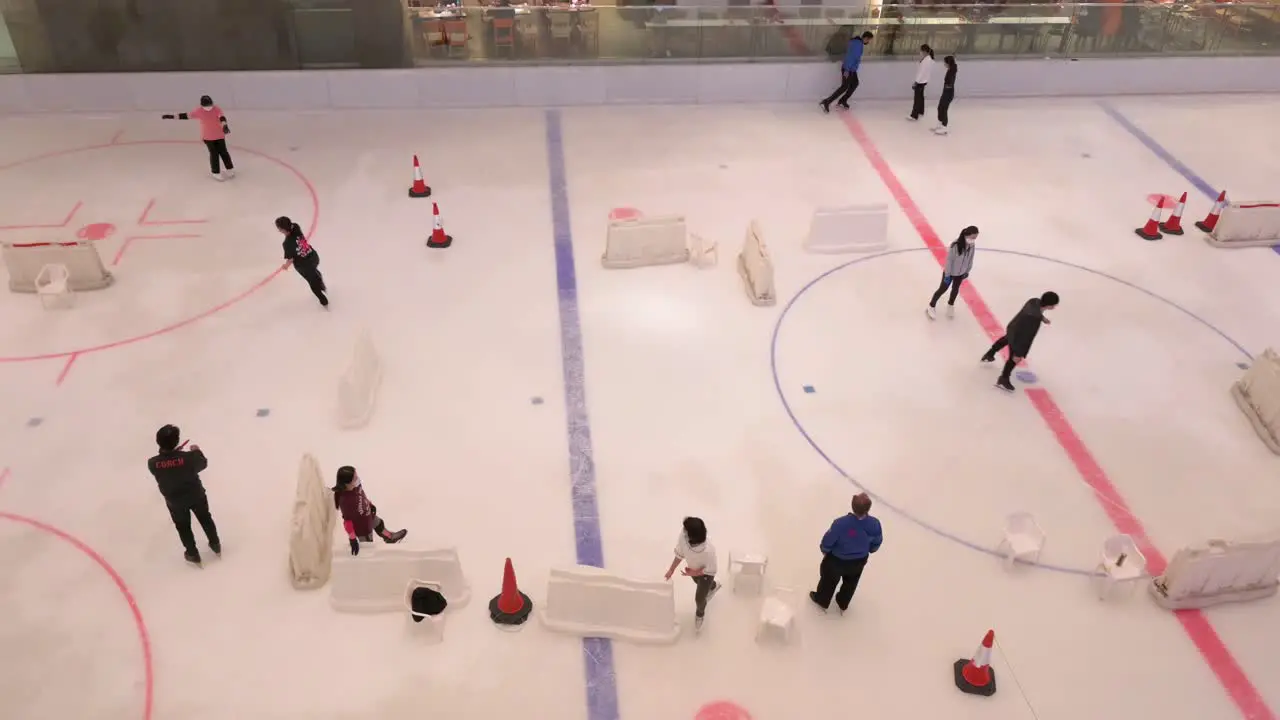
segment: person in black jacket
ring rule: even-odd
[[[276,229],[286,236],[283,245],[284,257],[306,281],[322,306],[327,307],[329,303],[325,282],[319,270],[319,255],[305,237],[299,225],[286,216],[276,218],[275,225]]]
[[[1060,300],[1058,294],[1052,291],[1048,291],[1038,298],[1029,299],[1006,328],[1006,335],[999,338],[981,358],[983,363],[994,362],[996,353],[1007,347],[1009,355],[1000,377],[995,386],[1010,393],[1016,389],[1011,383],[1010,376],[1017,363],[1027,356],[1042,323],[1051,324],[1050,320],[1044,315],[1044,311],[1055,308]]]
[[[210,511],[206,493],[198,474],[207,468],[208,462],[201,450],[194,444],[185,450],[186,442],[179,444],[180,434],[179,428],[173,425],[165,425],[156,432],[156,440],[160,453],[148,460],[148,469],[155,479],[168,507],[173,522],[184,548],[184,560],[199,567],[202,560],[191,528],[191,514],[195,515],[207,538],[210,549],[217,555],[221,555],[221,543]]]
[[[938,125],[931,130],[938,135],[948,135],[949,109],[955,95],[955,84],[957,72],[957,64],[954,56],[949,55],[944,57],[944,64],[946,68],[943,83],[943,88],[939,98],[937,109]]]

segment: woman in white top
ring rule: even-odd
[[[701,630],[707,604],[721,586],[714,580],[717,569],[716,552],[714,546],[707,541],[707,530],[702,519],[695,517],[686,517],[674,551],[675,556],[664,577],[669,581],[682,560],[686,566],[682,574],[692,578],[696,586],[695,601],[695,630]]]
[[[934,52],[928,44],[922,44],[920,50],[921,57],[917,69],[913,86],[914,96],[912,109],[909,119],[915,121],[925,114],[925,88],[929,81],[934,63]]]

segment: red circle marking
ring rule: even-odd
[[[44,533],[52,535],[67,543],[98,565],[111,579],[129,607],[140,642],[143,656],[144,676],[144,699],[143,720],[151,720],[153,712],[154,690],[154,674],[152,649],[148,630],[135,597],[120,574],[96,551],[81,540],[58,528],[33,518],[0,511],[0,519],[7,520],[26,525]]]
[[[115,234],[115,226],[110,223],[92,223],[79,229],[76,234],[78,238],[90,241],[100,241]]]
[[[639,219],[642,213],[637,209],[632,207],[620,207],[612,209],[608,218],[612,221],[625,221]]]
[[[1163,202],[1163,207],[1172,208],[1177,204],[1177,199],[1167,194],[1154,193],[1148,195],[1147,198],[1148,203],[1155,207],[1159,203]]]
[[[695,716],[695,720],[751,720],[751,716],[743,707],[728,701],[715,701],[700,708]]]
[[[152,331],[139,335],[86,348],[27,356],[0,357],[0,364],[53,359],[82,355],[121,347],[167,334],[195,323],[220,312],[242,301],[262,288],[281,274],[285,269],[283,264],[270,274],[239,294],[203,312]],[[120,141],[51,152],[0,165],[0,171],[44,160],[103,149],[151,145],[200,145],[195,141],[165,140],[142,140],[138,141]],[[305,234],[308,238],[312,238],[318,226],[320,209],[318,194],[310,180],[294,166],[276,157],[241,146],[236,146],[236,150],[273,162],[293,175],[302,183],[310,197],[312,206],[312,220]]]

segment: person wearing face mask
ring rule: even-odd
[[[996,353],[1007,347],[1009,356],[995,387],[1013,393],[1016,389],[1011,383],[1010,376],[1017,364],[1028,355],[1041,324],[1052,324],[1044,313],[1056,307],[1061,299],[1056,292],[1049,291],[1036,298],[1032,298],[1028,300],[1006,328],[1006,335],[998,339],[981,358],[983,363],[994,362]]]
[[[949,109],[955,95],[955,83],[957,72],[956,57],[949,55],[944,57],[945,72],[942,91],[938,103],[937,111],[938,125],[931,130],[937,135],[948,135]]]
[[[327,289],[322,275],[319,270],[319,254],[310,244],[304,235],[299,225],[286,216],[276,218],[275,227],[280,233],[286,236],[283,242],[283,251],[286,265],[290,264],[307,282],[311,290],[323,307],[328,307]]]
[[[931,320],[936,318],[936,304],[946,290],[951,288],[946,311],[948,319],[954,316],[955,303],[962,283],[966,280],[972,268],[975,251],[975,242],[979,234],[977,226],[968,226],[962,230],[958,239],[950,245],[946,259],[940,284],[933,295],[925,312]]]
[[[197,120],[200,127],[201,137],[209,153],[209,162],[213,179],[221,181],[235,177],[234,166],[226,144],[226,137],[230,132],[228,121],[220,107],[215,104],[209,95],[205,95],[200,98],[200,106],[189,113],[167,114],[161,115],[162,119]],[[225,173],[220,171],[225,168]]]
[[[926,44],[922,44],[920,48],[920,60],[917,66],[913,90],[914,95],[912,109],[909,119],[915,121],[925,114],[925,90],[930,78],[934,63],[934,54],[932,48]]]

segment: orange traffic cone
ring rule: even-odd
[[[1196,227],[1204,232],[1209,233],[1213,232],[1219,219],[1220,215],[1227,203],[1225,191],[1221,191],[1213,207],[1205,220],[1195,222]]]
[[[413,157],[413,182],[408,194],[412,198],[422,198],[429,197],[432,192],[430,187],[425,183],[418,156],[415,154]]]
[[[1146,240],[1151,241],[1158,240],[1163,237],[1159,231],[1160,218],[1164,207],[1164,200],[1162,196],[1157,202],[1153,212],[1144,226],[1135,230],[1136,234]]]
[[[994,637],[994,630],[988,630],[982,642],[971,659],[961,659],[956,661],[954,665],[955,682],[958,689],[965,693],[986,696],[994,695],[996,691],[996,684],[994,671],[990,668],[990,660]]]
[[[511,558],[506,558],[501,593],[493,598],[489,604],[490,615],[493,622],[500,625],[517,626],[523,624],[528,618],[532,612],[533,604],[529,597],[519,590],[516,579]]]
[[[1159,229],[1168,234],[1179,236],[1185,234],[1181,224],[1182,218],[1185,208],[1188,193],[1184,192],[1178,201],[1171,216],[1167,221],[1160,224]]]
[[[441,249],[450,247],[452,243],[453,238],[445,233],[438,205],[438,203],[433,202],[433,231],[426,243],[427,247]]]

